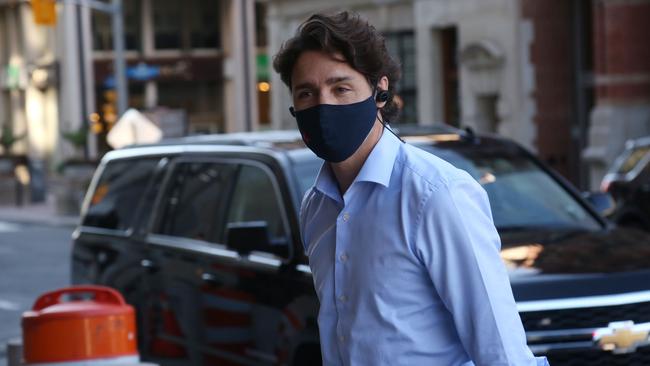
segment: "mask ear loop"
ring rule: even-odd
[[[390,123],[388,120],[384,121],[383,117],[382,112],[383,107],[378,107],[379,113],[378,118],[383,127],[390,132],[395,136],[403,143],[406,142],[392,130],[389,125]],[[381,102],[387,102],[390,97],[389,91],[381,90],[376,87],[374,92],[375,100],[378,100],[381,94]]]

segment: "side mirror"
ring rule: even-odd
[[[601,192],[584,192],[583,196],[594,208],[598,213],[605,217],[610,216],[614,211],[616,207],[615,202],[613,198],[609,193]]]
[[[268,226],[265,221],[251,221],[249,222],[238,222],[226,224],[226,244],[229,249],[237,251],[242,256],[250,254],[253,251],[257,251],[271,253],[281,256],[289,255],[287,245],[273,245],[269,237]]]

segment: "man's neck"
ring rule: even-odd
[[[374,126],[366,139],[355,153],[345,161],[337,163],[329,163],[338,184],[341,195],[344,195],[360,171],[368,157],[381,137],[383,130],[383,125],[376,121]]]

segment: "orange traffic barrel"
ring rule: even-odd
[[[25,312],[22,317],[24,362],[28,365],[32,364],[47,365],[121,365],[139,363],[134,311],[130,305],[126,304],[122,296],[113,289],[101,286],[76,286],[45,293],[37,299],[31,311]]]

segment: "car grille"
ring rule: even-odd
[[[610,322],[630,320],[639,323],[650,322],[650,302],[638,303],[614,306],[608,306],[578,309],[569,309],[529,312],[520,313],[525,330],[527,331],[560,330],[567,329],[590,328],[607,327]]]
[[[617,355],[610,352],[600,351],[570,351],[554,353],[547,355],[550,365],[555,366],[642,366],[646,366],[650,365],[650,347],[639,348],[635,353]]]
[[[612,322],[623,321],[634,321],[634,323],[650,323],[650,301],[631,304],[555,310],[527,312],[520,313],[524,327],[529,334],[529,345],[544,345],[551,346],[551,350],[546,355],[550,364],[554,366],[580,366],[584,365],[605,366],[620,366],[650,365],[650,346],[639,348],[636,352],[625,354],[615,354],[611,352],[599,350],[596,345],[592,343],[592,329],[606,327]],[[552,350],[555,344],[560,348],[569,346],[573,342],[582,343],[582,345],[572,349],[568,348]],[[560,331],[562,335],[558,339],[548,335],[558,333],[553,331]],[[537,339],[533,334],[538,334]]]

